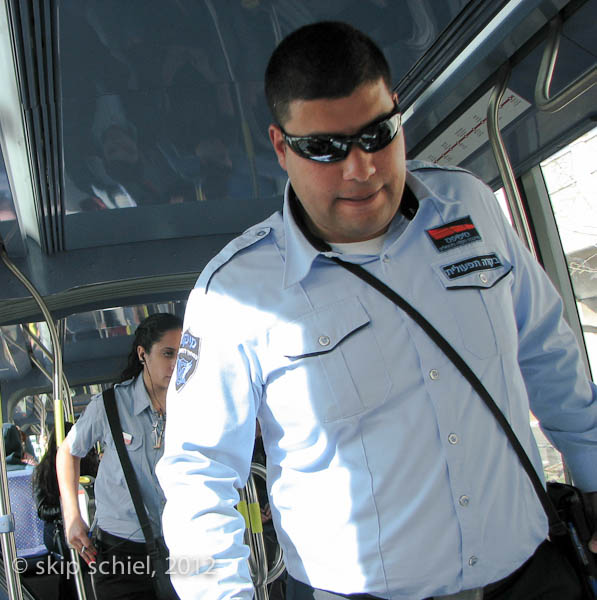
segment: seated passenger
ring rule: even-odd
[[[36,462],[33,456],[25,452],[20,432],[17,426],[11,423],[5,423],[2,427],[5,448],[6,464],[7,471],[14,470],[23,469],[28,465],[35,465]]]

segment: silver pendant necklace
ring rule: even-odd
[[[159,411],[153,411],[152,409],[152,413],[154,420],[152,424],[152,431],[154,443],[153,448],[157,449],[161,448],[165,429],[166,418],[166,414]]]

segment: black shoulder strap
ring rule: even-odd
[[[137,516],[143,532],[148,550],[148,555],[153,556],[158,551],[155,539],[143,501],[137,477],[130,461],[130,458],[124,444],[122,428],[116,404],[114,388],[112,387],[103,392],[103,397],[104,405],[110,428],[115,445]]]
[[[425,332],[451,361],[471,385],[484,402],[504,431],[529,478],[548,518],[550,532],[557,535],[562,535],[566,528],[544,488],[542,482],[523,448],[507,420],[482,383],[458,353],[440,333],[411,305],[407,301],[365,269],[359,265],[343,261],[335,256],[332,260],[372,286],[389,299],[410,316]]]

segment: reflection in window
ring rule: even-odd
[[[7,173],[4,162],[0,154],[0,222],[5,221],[14,221],[16,218]]]

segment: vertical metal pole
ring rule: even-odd
[[[0,244],[0,256],[7,267],[27,289],[38,305],[48,327],[52,343],[53,359],[53,383],[54,415],[57,445],[63,442],[65,435],[63,405],[63,387],[62,383],[63,373],[62,353],[57,330],[52,316],[45,302],[34,286],[9,258],[3,245]],[[87,600],[83,580],[79,555],[74,548],[70,548],[71,561],[76,565],[75,582],[80,600]],[[3,462],[3,469],[6,467]]]
[[[62,370],[63,397],[62,395],[64,416],[69,422],[74,423],[74,409],[72,397],[70,393],[70,389],[64,373]],[[60,319],[58,322],[59,348],[63,349],[66,337],[66,319]]]
[[[259,509],[259,502],[254,480],[251,473],[246,485],[240,492],[240,499],[246,503],[248,515],[246,517],[248,524],[245,534],[245,539],[250,548],[249,565],[252,578],[255,590],[255,596],[256,600],[268,600],[267,584],[268,574],[268,570],[267,559],[261,524],[261,517]],[[254,523],[255,519],[259,522]]]
[[[22,600],[22,593],[21,584],[18,571],[16,567],[17,563],[17,557],[14,530],[0,535],[2,551],[4,559],[4,569],[7,585],[7,589],[10,600]],[[0,513],[3,517],[8,516],[8,519],[13,519],[11,510],[8,483],[8,479],[6,469],[6,457],[4,443],[2,442],[0,446]],[[0,426],[3,424],[0,410]],[[1,409],[1,394],[0,396],[0,407]],[[14,527],[14,519],[12,522]]]
[[[509,157],[500,132],[498,120],[499,107],[510,76],[510,65],[505,65],[500,69],[498,81],[494,88],[490,98],[487,112],[488,134],[494,155],[503,184],[514,227],[522,241],[536,258],[538,257],[528,222],[525,214],[523,205]]]

